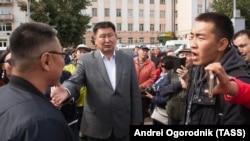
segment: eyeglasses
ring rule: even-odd
[[[62,55],[63,58],[68,54],[64,52],[49,51],[48,53],[60,55]]]

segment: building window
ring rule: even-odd
[[[139,31],[144,31],[144,24],[139,24]]]
[[[128,9],[128,17],[133,17],[133,10],[132,9]]]
[[[174,13],[176,19],[178,16],[178,11],[176,11]]]
[[[178,24],[175,24],[175,31],[178,31]]]
[[[160,18],[165,18],[165,11],[160,11]]]
[[[160,32],[165,32],[165,24],[160,24]]]
[[[143,17],[144,13],[144,11],[143,10],[139,10],[139,17]]]
[[[117,31],[121,31],[122,30],[121,27],[121,23],[117,23],[117,25],[116,26],[118,27],[116,27]]]
[[[160,0],[160,4],[165,4],[165,0]]]
[[[12,31],[12,27],[11,23],[0,23],[0,31]]]
[[[154,38],[152,36],[150,39],[150,44],[154,44],[155,42],[154,43]]]
[[[117,9],[116,13],[117,15],[117,17],[121,17],[121,9]]]
[[[129,23],[128,26],[128,31],[133,31],[133,24]]]
[[[97,16],[97,8],[92,8],[92,16]]]
[[[128,38],[128,44],[133,44],[133,38]]]
[[[139,0],[139,3],[142,4],[143,4],[143,0]]]
[[[154,18],[154,10],[150,10],[150,18]]]
[[[154,24],[150,24],[150,31],[154,31]]]
[[[122,42],[122,38],[117,38],[117,44],[121,44]]]
[[[144,43],[144,38],[140,37],[139,39],[139,43],[142,44]]]
[[[9,15],[11,13],[9,8],[4,7],[0,7],[0,14],[3,15]]]
[[[154,0],[150,0],[150,4],[154,4]]]
[[[198,14],[202,13],[202,5],[198,5],[197,11],[197,15]]]
[[[82,38],[82,43],[85,44],[86,44],[86,39],[84,38]]]
[[[7,47],[7,39],[0,39],[0,47]]]
[[[109,17],[110,15],[110,9],[106,8],[103,10],[105,10],[104,13],[105,17]]]

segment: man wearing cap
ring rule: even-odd
[[[159,64],[161,60],[161,51],[159,47],[160,46],[154,45],[152,50],[155,52],[151,54],[151,59],[154,63],[156,68],[160,67],[159,66]]]
[[[91,51],[91,48],[88,47],[84,44],[79,44],[76,48],[76,57],[70,64],[65,66],[64,69],[64,70],[68,70],[67,71],[71,72],[71,74],[73,74],[76,68],[77,62],[78,58],[79,59],[81,55],[87,53]],[[86,97],[86,87],[84,86],[82,86],[80,90],[80,95],[76,102],[77,111],[78,115],[78,130],[80,131],[81,119],[82,118],[83,108],[85,103]],[[82,137],[82,133],[80,132],[79,135],[81,137]]]
[[[184,48],[178,52],[178,57],[181,58],[186,58],[186,62],[184,67],[189,68],[192,66],[191,50],[190,48],[189,48]]]
[[[144,92],[143,92],[146,88],[151,87],[154,83],[156,79],[156,74],[155,70],[156,70],[154,62],[153,62],[149,59],[148,58],[148,52],[150,49],[145,45],[141,45],[139,48],[138,53],[138,57],[134,58],[135,67],[136,69],[137,77],[139,84],[139,88],[140,88],[142,92],[141,91],[142,104],[143,116],[144,120],[148,115],[149,117],[149,110],[150,100],[147,98],[146,97]]]

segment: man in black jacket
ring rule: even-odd
[[[22,24],[13,31],[10,38],[10,47],[12,62],[11,61],[12,69],[12,75],[8,84],[0,88],[0,141],[8,141],[12,140],[19,141],[75,141],[72,133],[60,111],[56,109],[54,105],[49,100],[45,95],[46,90],[50,87],[56,85],[60,79],[64,65],[64,61],[62,48],[56,34],[55,30],[48,25],[41,23],[31,22],[33,23],[26,23]]]
[[[187,106],[186,106],[184,122],[187,125],[195,125],[199,124],[206,125],[231,124],[235,125],[244,124],[249,124],[250,111],[243,106],[231,103],[224,101],[223,96],[219,95],[215,95],[211,98],[203,91],[208,88],[208,75],[203,68],[209,64],[215,62],[220,62],[228,74],[241,80],[246,82],[250,82],[250,78],[244,68],[246,64],[244,60],[238,54],[235,48],[234,49],[230,43],[232,39],[234,32],[233,25],[230,19],[225,15],[213,12],[200,14],[198,17],[196,17],[194,25],[191,32],[190,40],[193,64],[197,67],[189,72],[189,85],[187,89]]]

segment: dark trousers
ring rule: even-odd
[[[142,107],[143,121],[142,126],[144,123],[145,118],[150,116],[149,110],[150,104],[150,99],[149,99],[145,97],[141,97],[142,103]]]
[[[81,124],[83,112],[83,107],[77,107],[78,121],[78,130],[80,131]]]
[[[74,135],[75,139],[75,141],[79,141],[79,134],[78,123],[74,123],[76,124],[73,124],[69,126],[71,129]]]

